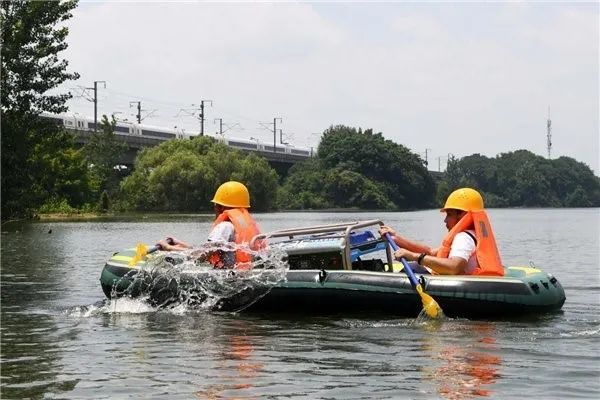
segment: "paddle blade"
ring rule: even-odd
[[[133,258],[129,261],[129,266],[132,266],[136,264],[143,259],[143,257],[147,254],[148,250],[147,246],[143,243],[139,243],[136,247],[136,252]]]
[[[416,289],[421,298],[423,306],[425,312],[430,318],[434,319],[443,318],[443,312],[441,308],[435,300],[431,296],[424,292],[422,287],[420,284],[416,286]]]

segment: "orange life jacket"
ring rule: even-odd
[[[470,275],[493,275],[504,276],[504,271],[492,229],[487,215],[485,211],[468,211],[448,233],[443,240],[441,246],[436,255],[437,257],[448,258],[454,237],[459,233],[474,228],[476,239],[476,255],[478,266]]]
[[[261,233],[257,224],[245,208],[236,208],[223,211],[215,220],[213,224],[213,228],[220,223],[225,221],[229,221],[233,224],[235,235],[235,242],[238,246],[243,244],[248,245],[253,237]],[[235,268],[242,269],[248,269],[251,267],[252,255],[238,248],[235,253]],[[209,262],[216,268],[221,268],[225,267],[220,252],[214,252],[209,257]],[[260,242],[251,250],[257,250],[265,246]]]

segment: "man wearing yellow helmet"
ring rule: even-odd
[[[447,213],[444,220],[448,233],[439,248],[432,248],[426,245],[410,240],[399,235],[391,227],[383,226],[380,230],[381,234],[389,233],[400,249],[393,254],[396,259],[404,258],[408,261],[414,261],[432,273],[455,275],[461,274],[474,275],[503,275],[504,271],[493,234],[481,195],[476,190],[469,188],[460,188],[451,193],[441,211]]]
[[[252,238],[260,232],[258,226],[248,211],[250,207],[250,197],[249,192],[245,185],[236,181],[229,181],[222,184],[217,190],[212,200],[216,216],[213,226],[206,240],[219,244],[234,243],[240,246],[249,244]],[[211,252],[205,257],[217,268],[230,267],[243,268],[248,267],[252,258],[250,254],[238,248],[235,252]],[[192,246],[175,238],[168,238],[159,242],[161,249],[166,251],[190,249]]]

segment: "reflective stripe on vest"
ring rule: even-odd
[[[470,229],[474,229],[476,238],[476,254],[478,266],[470,275],[493,275],[504,276],[504,271],[492,229],[487,215],[485,211],[480,211],[475,211],[467,212],[448,233],[443,240],[436,256],[443,258],[448,258],[454,237],[459,233]]]

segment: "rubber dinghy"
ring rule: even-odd
[[[423,307],[400,264],[394,264],[391,250],[385,241],[366,228],[376,231],[383,223],[378,220],[364,221],[282,230],[256,236],[253,240],[267,240],[270,247],[279,249],[287,262],[287,269],[280,271],[257,268],[251,271],[225,270],[211,270],[207,268],[187,268],[178,272],[176,278],[158,269],[148,270],[146,261],[155,255],[149,255],[133,266],[128,264],[135,254],[135,248],[116,253],[105,264],[100,279],[103,290],[108,298],[146,296],[151,303],[157,306],[164,306],[180,301],[204,301],[207,289],[216,282],[220,288],[245,282],[234,290],[219,296],[214,308],[225,311],[273,311],[312,313],[346,313],[363,312],[410,316],[417,316]],[[491,318],[548,313],[559,311],[566,300],[564,290],[556,277],[539,269],[527,266],[506,267],[504,276],[485,276],[416,274],[424,290],[437,301],[447,316]],[[267,279],[257,279],[251,274],[267,274]]]

